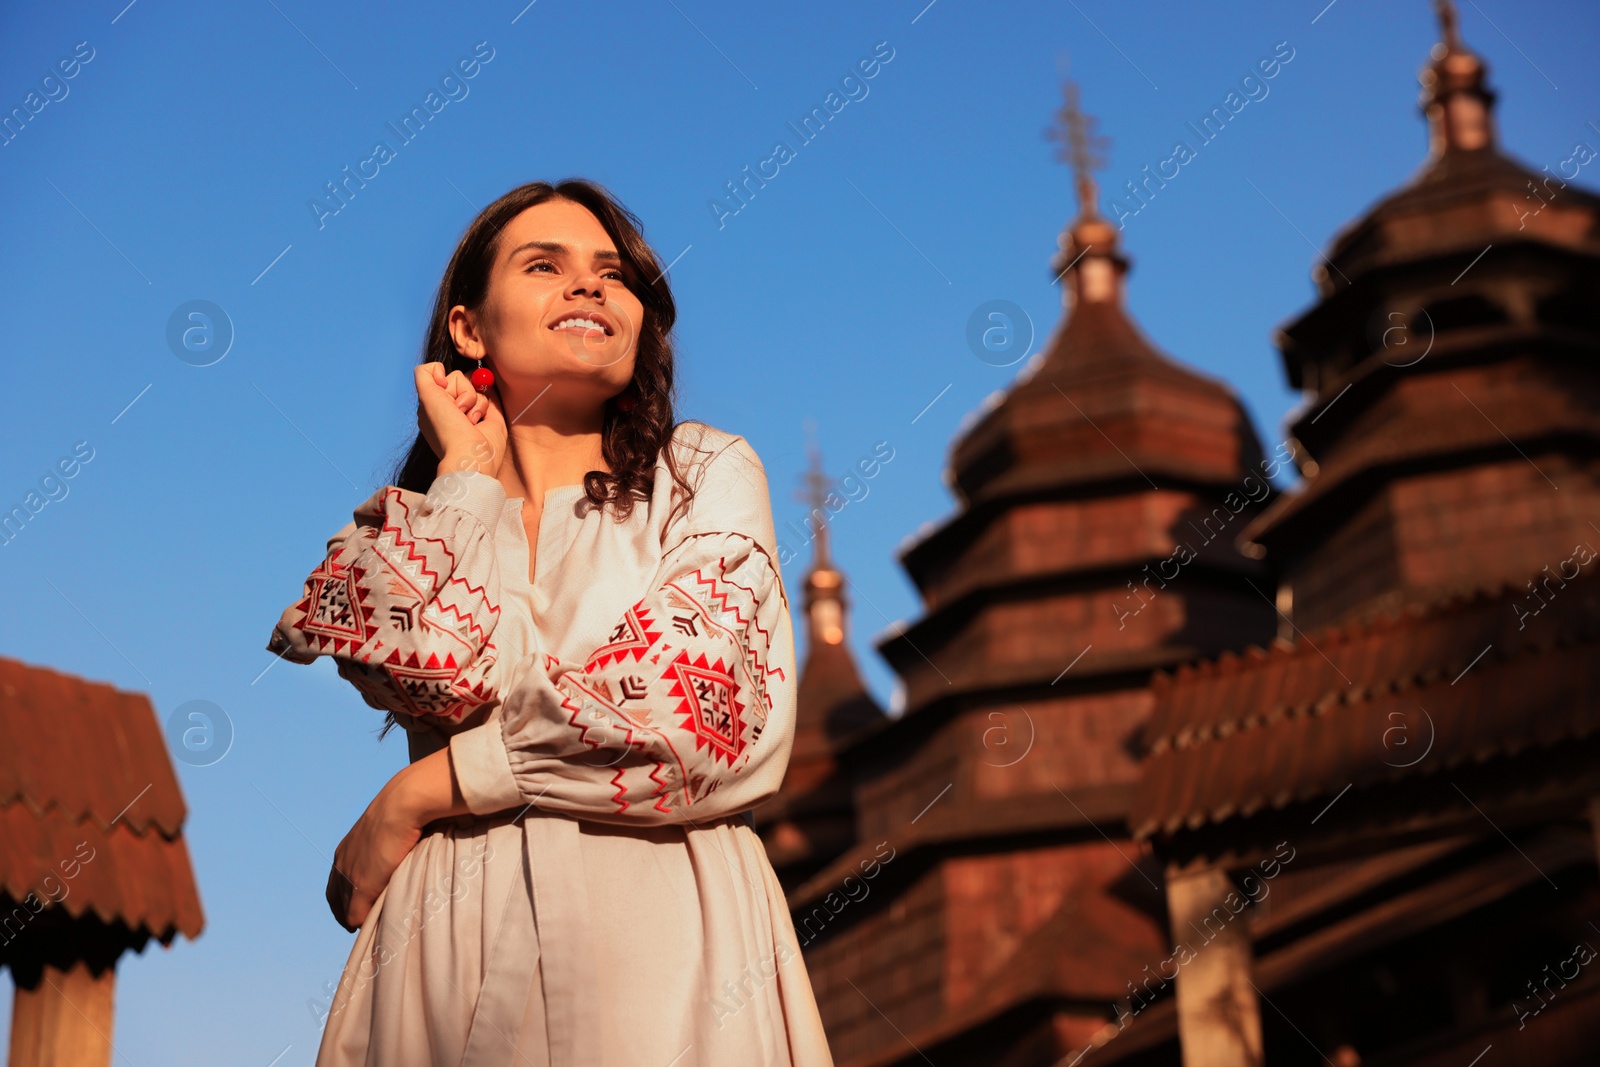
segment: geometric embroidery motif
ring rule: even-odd
[[[626,611],[609,636],[606,644],[594,651],[584,668],[586,672],[592,672],[614,661],[621,661],[631,655],[633,661],[639,661],[662,634],[652,629],[654,625],[645,602],[641,600]]]
[[[719,657],[713,665],[703,653],[693,660],[685,650],[669,666],[668,676],[673,680],[669,695],[683,698],[676,712],[684,717],[680,727],[695,734],[697,751],[709,747],[714,760],[718,758],[730,766],[746,747],[743,705],[737,700],[735,678]]]
[[[319,647],[326,650],[331,643],[334,652],[344,651],[347,643],[352,651],[364,644],[371,632],[370,621],[374,610],[364,604],[355,569],[327,560],[308,579],[308,596],[295,607],[308,614],[300,626],[308,634],[317,636]]]
[[[303,598],[284,613],[268,647],[296,662],[309,662],[319,655],[332,655],[343,664],[341,670],[373,703],[404,715],[433,717],[456,723],[497,699],[488,682],[497,659],[490,637],[500,614],[485,581],[477,585],[458,572],[457,557],[445,539],[421,535],[414,524],[414,509],[421,495],[386,486],[356,510],[355,530],[307,577]],[[487,547],[480,530],[474,548]]]
[[[424,663],[415,652],[404,654],[396,648],[391,652],[384,665],[386,673],[392,681],[391,691],[403,699],[411,715],[440,717],[453,722],[460,721],[485,702],[490,696],[482,685],[466,688],[457,682],[462,669],[453,655],[447,655],[442,663],[436,654],[431,654]],[[493,644],[488,644],[478,658],[481,670],[494,662]]]

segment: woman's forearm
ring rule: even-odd
[[[390,795],[388,799],[395,807],[396,816],[420,828],[438,819],[471,813],[461,791],[454,769],[450,749],[447,745],[411,763],[396,774],[384,788]]]

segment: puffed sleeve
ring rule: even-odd
[[[471,811],[482,814],[527,805],[586,819],[621,824],[692,822],[745,812],[775,793],[783,780],[793,742],[796,692],[793,638],[788,604],[775,557],[775,537],[764,469],[750,445],[737,436],[705,463],[686,518],[669,526],[660,567],[636,601],[619,616],[604,642],[577,664],[546,656],[543,671],[529,670],[508,695],[499,719],[454,735],[450,742],[457,779]]]
[[[492,637],[500,612],[500,589],[493,535],[507,498],[500,481],[476,471],[459,471],[437,477],[426,495],[386,485],[355,510],[354,520],[328,540],[326,557],[306,579],[301,599],[283,611],[266,648],[295,663],[309,663],[319,656],[333,656],[340,674],[354,685],[371,707],[391,712],[409,729],[456,723],[499,701],[488,679],[497,659]]]

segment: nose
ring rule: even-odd
[[[570,295],[581,298],[590,297],[603,304],[605,300],[605,287],[604,280],[595,268],[591,268],[585,271],[580,271],[573,281]]]

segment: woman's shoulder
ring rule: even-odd
[[[742,435],[734,434],[698,420],[684,420],[674,428],[667,446],[680,470],[691,471],[698,474],[715,467],[735,466],[762,468],[761,461],[749,443]]]
[[[741,530],[751,532],[766,546],[774,541],[769,493],[765,468],[746,438],[698,421],[687,421],[674,428],[670,444],[681,475],[694,492],[677,530]]]

